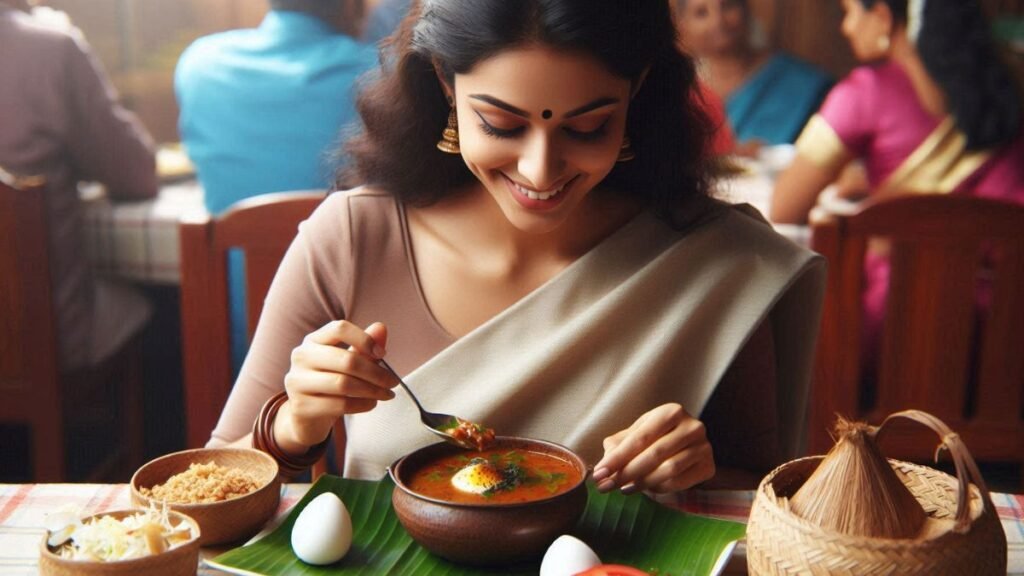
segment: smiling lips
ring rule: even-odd
[[[538,191],[524,187],[507,176],[505,176],[506,180],[511,184],[511,186],[523,196],[532,200],[546,201],[554,197],[562,191],[571,180],[564,183],[556,188],[545,191]]]

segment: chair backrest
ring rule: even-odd
[[[907,408],[923,409],[943,419],[964,438],[977,460],[1017,462],[1024,460],[1024,238],[1024,206],[973,197],[941,195],[915,195],[872,200],[850,215],[816,214],[812,219],[812,247],[829,259],[829,273],[809,423],[811,453],[825,452],[833,443],[826,432],[836,414],[876,422],[886,414]],[[863,312],[864,259],[870,243],[883,238],[889,251],[889,283],[873,392],[866,398],[861,359]],[[885,448],[888,456],[919,460],[932,457],[934,438],[909,434],[890,435]]]
[[[209,438],[233,385],[232,378],[227,255],[230,249],[239,249],[245,254],[247,317],[250,340],[255,329],[267,291],[286,250],[296,235],[298,224],[308,217],[325,196],[326,192],[283,192],[252,197],[237,203],[219,217],[205,216],[183,220],[180,225],[181,245],[181,309],[187,442],[190,447],[203,446]]]
[[[39,481],[61,481],[65,472],[63,427],[57,363],[57,345],[51,286],[45,186],[41,179],[24,179],[17,181],[0,169],[0,299],[0,423],[28,426],[30,435],[33,480]]]

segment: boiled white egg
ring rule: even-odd
[[[601,564],[601,561],[595,552],[584,542],[570,535],[560,535],[548,548],[543,558],[540,569],[540,576],[572,576]]]
[[[496,487],[504,480],[500,471],[488,461],[482,459],[475,460],[454,474],[451,480],[452,485],[458,490],[470,493],[481,494]]]
[[[308,564],[323,565],[336,562],[345,556],[349,550],[352,542],[352,526],[350,514],[344,504],[338,496],[330,492],[325,492],[313,498],[299,514],[296,519],[291,532],[291,546],[297,557]]]

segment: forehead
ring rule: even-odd
[[[544,109],[551,109],[558,114],[601,97],[628,98],[631,83],[629,79],[613,74],[595,58],[584,53],[563,51],[541,46],[531,46],[506,50],[479,62],[468,73],[456,75],[455,87],[458,92],[465,94],[483,93],[500,99],[533,113],[538,113]]]

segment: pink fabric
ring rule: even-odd
[[[1020,203],[1024,203],[1024,130],[1014,142],[987,162],[979,171],[978,177],[969,179],[957,192],[964,193],[970,193],[982,197],[998,199]]]
[[[943,118],[930,115],[918,102],[909,79],[900,67],[893,62],[856,68],[830,92],[819,113],[834,130],[851,153],[864,161],[871,187],[876,188],[896,169],[941,122]]]
[[[909,78],[899,65],[889,62],[855,69],[831,91],[822,106],[820,114],[833,129],[850,152],[864,162],[872,189],[877,189],[916,149],[940,124],[944,118],[931,115],[919,103]],[[964,181],[955,193],[968,194],[1014,202],[1024,203],[1024,133],[1009,146],[998,152],[971,177]],[[864,311],[865,369],[877,362],[878,336],[882,327],[889,281],[888,258],[869,254],[865,262],[865,283],[862,294],[862,304]],[[979,309],[983,310],[988,296],[986,286],[979,288]]]

